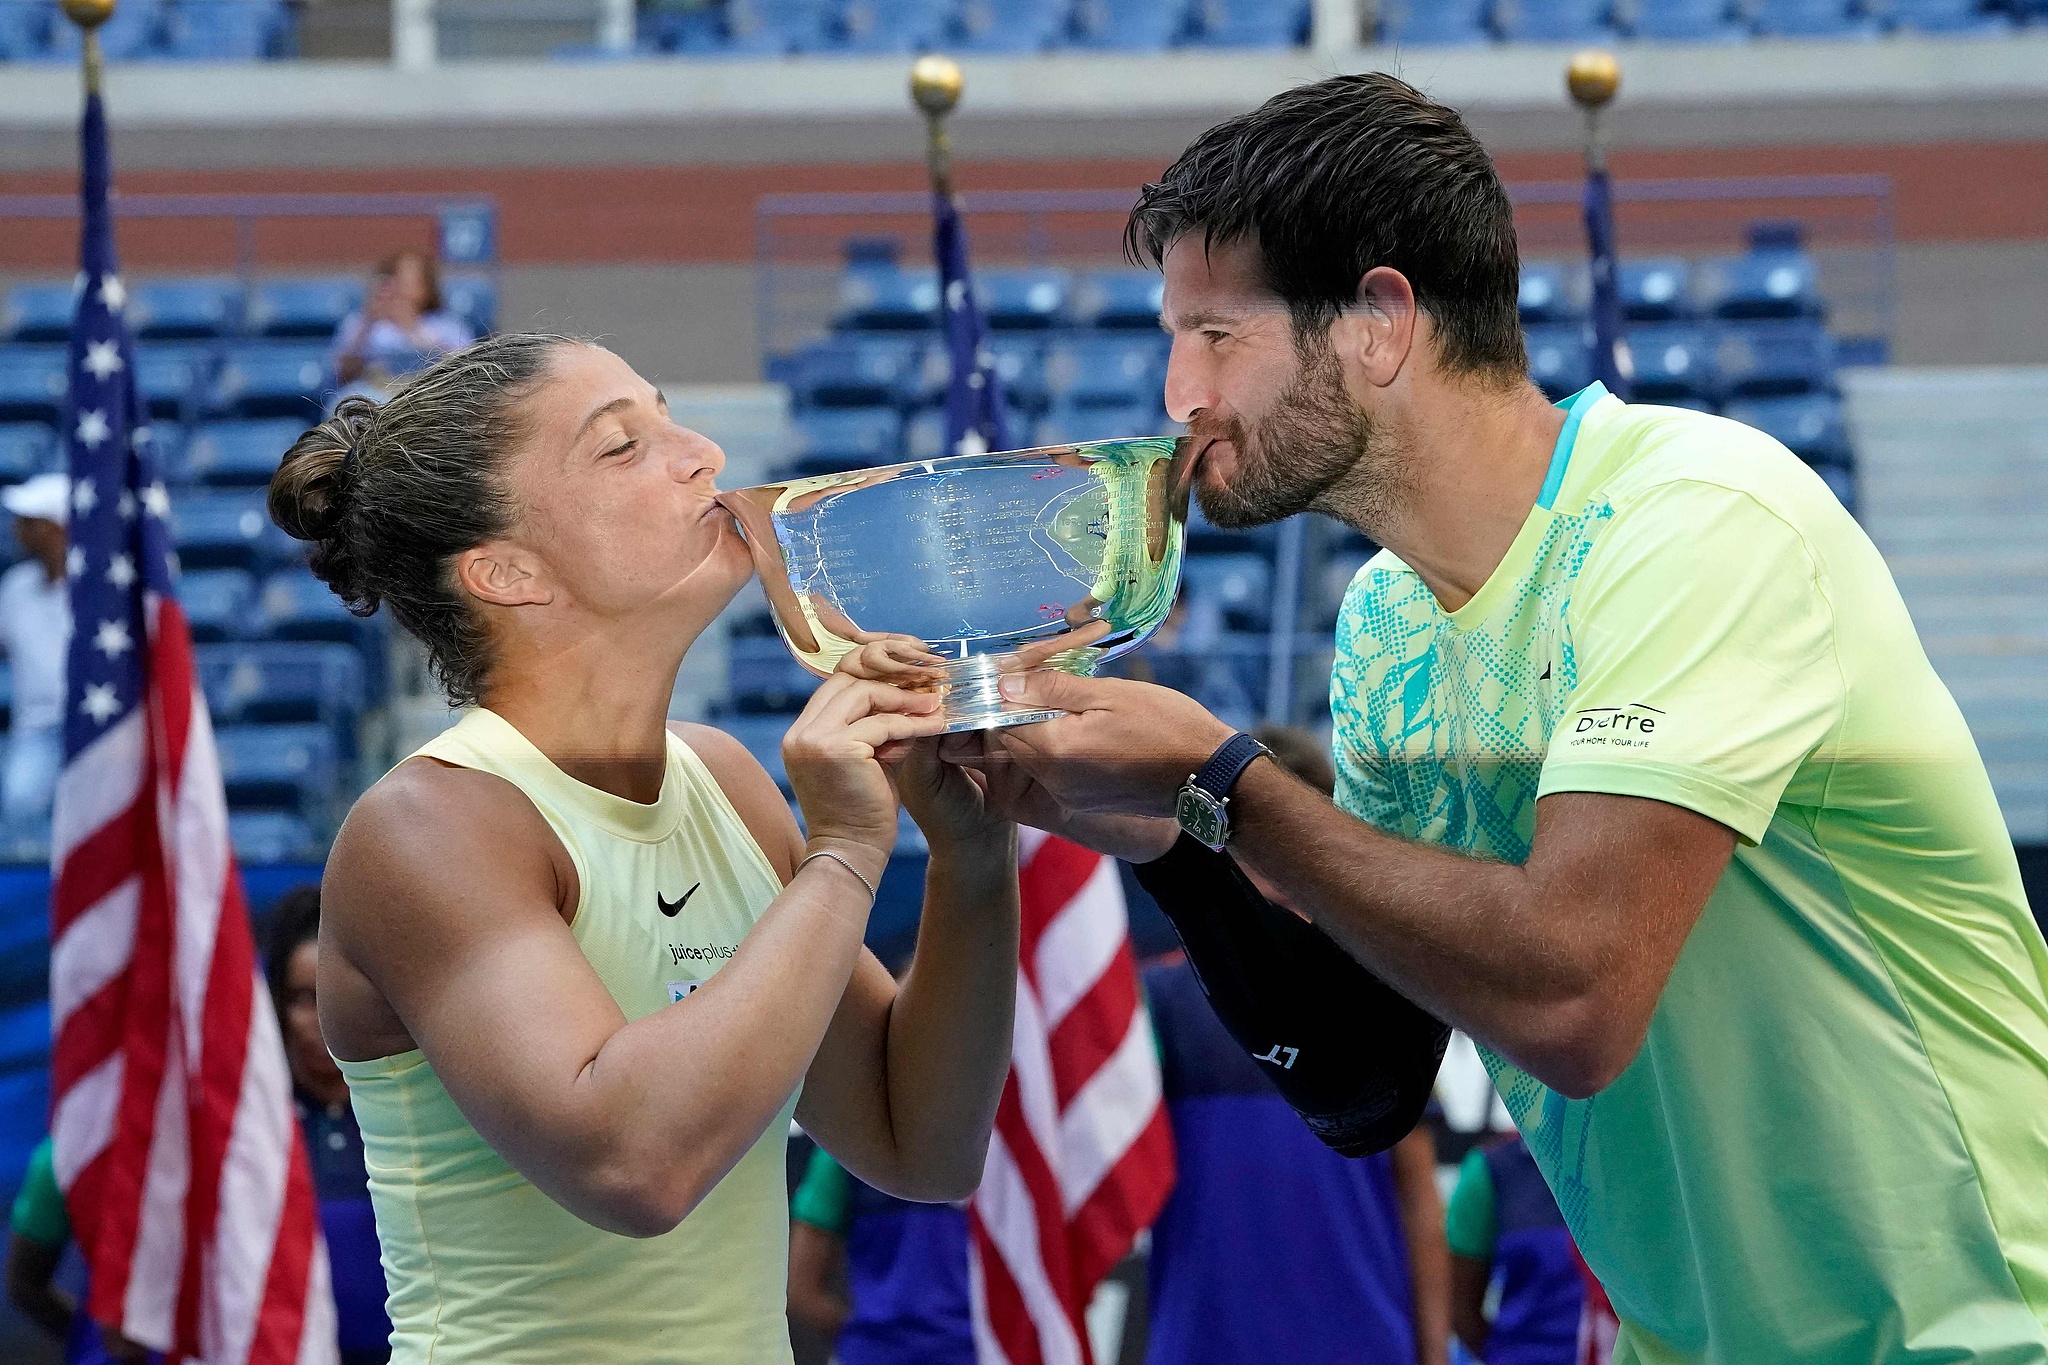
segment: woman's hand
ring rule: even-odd
[[[811,843],[830,841],[872,855],[867,870],[878,879],[895,842],[897,791],[879,756],[884,751],[898,755],[904,742],[939,734],[944,725],[936,695],[909,692],[887,684],[840,673],[824,681],[784,738],[783,755],[790,782],[803,811]]]
[[[945,735],[938,748],[943,764],[972,773],[988,817],[1013,821],[1052,833],[1100,853],[1135,864],[1151,862],[1171,850],[1180,832],[1174,820],[1135,816],[1078,812],[1064,808],[1024,766],[1015,762],[1000,741],[998,731]]]

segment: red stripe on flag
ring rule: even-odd
[[[1140,1002],[1135,963],[1127,946],[1120,949],[1103,974],[1052,1031],[1047,1041],[1058,1102],[1063,1111],[1093,1076],[1125,1042]]]
[[[1176,1176],[1175,1152],[1168,1115],[1162,1105],[1112,1170],[1071,1217],[1074,1275],[1084,1283],[1099,1283],[1131,1250],[1134,1229],[1148,1227],[1156,1220],[1173,1188]]]
[[[979,1261],[989,1329],[1007,1358],[1008,1365],[1043,1365],[1043,1358],[1029,1311],[1013,1277],[977,1212],[970,1208],[969,1217],[975,1252]]]
[[[1020,960],[1028,976],[1035,980],[1035,966],[1040,940],[1048,927],[1081,891],[1102,861],[1101,856],[1062,839],[1046,838],[1032,856],[1020,866],[1020,898],[1021,910]]]
[[[277,1238],[266,1279],[265,1291],[248,1359],[249,1365],[289,1365],[297,1360],[305,1316],[305,1301],[316,1236],[317,1210],[310,1169],[302,1142],[293,1141]]]
[[[61,1096],[118,1051],[126,1030],[129,970],[122,970],[73,1011],[51,1042],[51,1088],[53,1096]]]
[[[133,804],[81,841],[70,853],[57,874],[53,890],[51,940],[53,944],[61,939],[78,917],[127,880],[143,863],[145,829],[154,827],[154,794],[146,786]]]

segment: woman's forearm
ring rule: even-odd
[[[1016,837],[1014,827],[1007,826],[975,843],[933,847],[927,871],[924,910],[913,967],[901,985],[888,1022],[886,1076],[890,1118],[897,1155],[904,1168],[941,1176],[938,1183],[968,1192],[978,1183],[990,1130],[1011,1055],[1019,927]]]

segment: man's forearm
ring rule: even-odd
[[[899,1157],[907,1169],[933,1171],[959,1166],[968,1188],[978,1181],[988,1133],[1001,1092],[1011,1054],[1019,926],[1015,827],[1006,827],[999,837],[974,844],[933,848],[927,872],[924,908],[913,968],[901,986],[889,1019],[886,1075],[892,1131]]]
[[[1525,870],[1398,839],[1338,810],[1329,801],[1270,762],[1256,762],[1242,776],[1231,799],[1232,854],[1287,892],[1289,899],[1369,968],[1422,1007],[1520,1060],[1536,1055],[1558,1026],[1558,1014],[1578,1009],[1592,983],[1562,925],[1541,923]]]

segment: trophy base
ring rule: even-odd
[[[1021,706],[1002,697],[997,683],[1002,676],[1037,671],[1058,671],[1088,676],[1098,650],[1081,649],[1067,651],[1050,659],[1028,662],[1017,652],[975,655],[947,663],[948,680],[939,686],[946,733],[987,730],[1050,720],[1067,713],[1057,709]]]

